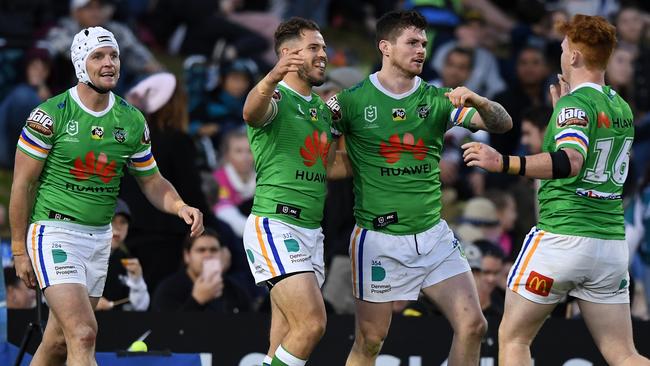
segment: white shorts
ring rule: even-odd
[[[286,223],[281,221],[258,216],[251,214],[248,218],[244,229],[243,241],[250,268],[257,284],[262,285],[270,279],[292,273],[301,272],[314,272],[320,287],[324,281],[324,271],[323,246],[324,236],[321,228],[309,229]]]
[[[351,237],[350,254],[352,269],[353,294],[357,299],[373,302],[386,302],[400,300],[416,300],[421,290],[459,274],[470,271],[470,267],[465,257],[462,247],[445,221],[441,220],[438,224],[422,233],[410,235],[392,235],[374,231],[355,226]]]
[[[86,286],[90,297],[98,297],[102,296],[107,274],[112,235],[112,231],[108,225],[108,230],[85,232],[54,226],[48,224],[34,223],[29,226],[27,235],[28,251],[40,288],[44,289],[53,285],[67,283],[77,283]]]
[[[507,285],[513,291],[534,302],[542,304],[556,304],[568,295],[591,302],[612,304],[629,303],[628,249],[625,240],[608,240],[576,236],[554,234],[534,227],[526,237],[522,248],[508,276]]]

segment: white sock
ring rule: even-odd
[[[267,355],[264,358],[262,366],[270,366],[272,362],[272,357]]]
[[[287,351],[280,345],[276,351],[274,355],[274,357],[275,357],[283,362],[289,366],[303,366],[306,364],[306,360],[302,360],[293,355]]]

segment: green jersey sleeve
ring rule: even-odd
[[[34,159],[44,161],[47,157],[52,147],[55,134],[55,120],[53,112],[47,103],[44,103],[35,108],[30,114],[22,131],[17,144],[18,149]]]
[[[594,123],[596,117],[588,106],[588,104],[581,100],[579,96],[573,95],[567,95],[560,99],[554,109],[553,114],[547,128],[548,131],[546,135],[549,140],[545,145],[550,153],[563,148],[570,148],[578,151],[586,159],[589,149],[589,135],[590,123]]]
[[[158,171],[157,165],[151,150],[151,141],[149,128],[144,118],[140,112],[138,114],[140,118],[139,125],[142,126],[142,131],[141,138],[135,142],[134,153],[129,158],[127,165],[130,174],[134,176],[146,176],[151,175]]]

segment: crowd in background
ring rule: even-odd
[[[248,92],[276,61],[272,46],[273,29],[283,20],[295,15],[313,19],[323,28],[329,59],[327,82],[314,90],[325,99],[342,89],[353,86],[376,69],[379,58],[374,46],[374,21],[385,12],[397,8],[416,8],[428,21],[429,46],[423,79],[439,87],[465,86],[502,104],[513,118],[513,129],[505,134],[473,133],[456,126],[447,132],[441,163],[443,214],[461,240],[477,284],[481,306],[485,314],[499,317],[503,310],[506,277],[526,234],[537,220],[537,180],[513,176],[490,174],[464,166],[460,146],[468,140],[488,142],[503,154],[540,153],[544,132],[552,112],[548,86],[557,82],[562,37],[552,25],[577,13],[605,16],[617,27],[618,43],[607,70],[606,81],[632,106],[635,116],[636,134],[624,196],[632,281],[632,315],[647,320],[650,294],[650,123],[650,3],[609,0],[413,0],[409,1],[317,0],[78,0],[65,1],[8,0],[0,2],[0,169],[10,176],[18,135],[30,111],[41,102],[77,84],[68,51],[74,34],[84,27],[102,25],[114,33],[120,46],[122,69],[117,92],[142,111],[148,120],[155,159],[163,175],[174,185],[187,203],[202,210],[208,230],[202,236],[189,240],[186,227],[178,218],[157,211],[143,196],[132,177],[125,176],[112,224],[114,232],[107,285],[97,310],[160,311],[215,311],[220,312],[269,311],[268,289],[254,286],[241,241],[245,222],[251,209],[256,177],[241,110]],[[330,180],[323,224],[328,278],[322,290],[330,312],[353,313],[348,246],[354,222],[351,178]],[[33,308],[35,296],[15,275],[9,258],[3,258],[8,308]],[[395,302],[394,311],[410,317],[437,313],[435,306],[424,299],[412,302]],[[8,257],[7,197],[0,197],[0,219],[3,257]],[[577,316],[569,298],[553,314],[564,317]],[[203,271],[218,271],[219,276],[202,276]],[[219,257],[219,268],[207,263]]]

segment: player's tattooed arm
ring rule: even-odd
[[[472,130],[485,130],[492,133],[502,133],[506,132],[512,128],[512,118],[504,108],[499,103],[492,101],[485,97],[481,96],[465,87],[458,87],[444,94],[456,108],[467,107],[475,108],[479,112],[473,114],[468,126],[464,125]]]
[[[476,108],[480,119],[475,118],[476,114],[470,121],[470,128],[474,130],[483,129],[492,133],[504,133],[508,131],[512,128],[512,118],[505,109],[505,108],[495,101],[491,101],[486,98],[484,103],[477,105]]]

